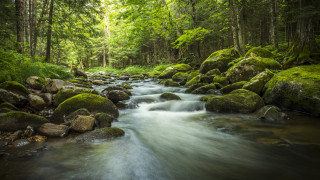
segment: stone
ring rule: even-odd
[[[207,72],[205,75],[209,76],[212,75],[220,75],[221,74],[220,70],[216,68],[217,69],[213,69]]]
[[[193,68],[190,65],[186,64],[176,64],[178,65],[171,66],[165,69],[159,76],[159,78],[164,79],[172,78],[172,76],[179,72],[187,72],[191,70]]]
[[[105,84],[104,81],[100,80],[94,80],[91,82],[95,85],[104,85]]]
[[[40,116],[23,112],[17,111],[13,111],[1,115],[0,118],[0,131],[13,131],[22,130],[26,129],[27,126],[31,126],[37,129],[38,128],[42,125],[42,124],[50,122],[48,120]]]
[[[180,86],[179,83],[176,82],[171,79],[168,79],[164,84],[165,86],[172,87],[179,87]]]
[[[85,108],[91,112],[92,113],[104,112],[116,118],[119,116],[119,112],[117,108],[113,103],[112,101],[108,99],[95,94],[85,93],[83,93],[70,98],[66,100],[57,107],[54,111],[52,117],[52,121],[55,122],[63,122],[64,118],[63,117],[68,115],[73,112],[81,108]]]
[[[194,77],[190,80],[188,81],[187,82],[184,86],[184,87],[188,87],[187,88],[200,82],[200,75],[198,75]]]
[[[255,112],[255,116],[259,119],[264,122],[271,122],[280,123],[284,122],[290,118],[287,115],[281,111],[281,109],[275,106],[271,105],[266,105],[268,106],[265,106]]]
[[[57,137],[64,137],[68,134],[69,128],[68,126],[64,125],[58,125],[51,123],[46,123],[42,125],[41,125],[39,129],[39,132],[44,135],[46,136]]]
[[[14,111],[18,111],[18,107],[17,109],[13,104],[6,102],[4,102],[0,104],[0,108],[6,108]]]
[[[274,75],[272,72],[268,71],[265,71],[260,73],[254,77],[248,82],[245,84],[244,84],[242,88],[245,89],[249,90],[258,94],[260,94],[264,86]]]
[[[305,112],[309,113],[315,116],[320,116],[320,65],[309,65],[305,66],[300,66],[285,70],[275,74],[273,78],[266,84],[265,83],[263,98],[266,104],[273,105],[283,108]]]
[[[71,88],[63,87],[61,88],[60,88],[56,95],[54,99],[54,105],[57,106],[63,102],[64,101],[70,98],[79,94],[88,93],[98,94],[94,90],[85,88]]]
[[[23,85],[15,81],[6,81],[0,84],[0,88],[1,88],[14,93],[25,97],[30,93],[28,89]]]
[[[89,132],[83,134],[78,136],[72,140],[72,142],[79,143],[88,143],[93,142],[97,140],[107,140],[118,137],[122,136],[126,133],[124,131],[118,128],[112,127],[106,127],[104,128],[96,129],[96,130]]]
[[[65,86],[69,86],[74,87],[75,85],[70,82],[68,82],[58,79],[51,79],[53,80],[49,80],[45,86],[43,87],[42,91],[48,93],[57,93],[59,89]]]
[[[20,139],[22,134],[23,134],[23,131],[22,130],[18,130],[16,131],[7,138],[7,139],[9,142],[13,142],[17,140],[18,139]]]
[[[113,90],[109,92],[108,95],[108,99],[109,99],[114,103],[116,104],[117,103],[120,101],[126,100],[130,99],[130,96],[126,93],[124,91],[118,90]]]
[[[217,76],[213,78],[213,83],[218,83],[224,86],[228,85],[229,83],[228,79],[225,77],[224,77]]]
[[[111,127],[111,122],[115,120],[115,118],[105,113],[96,113],[94,119],[95,117],[95,123],[96,127],[101,128],[107,127]]]
[[[273,54],[269,51],[263,48],[259,47],[254,47],[252,48],[246,53],[245,58],[254,57],[272,58],[273,56]]]
[[[160,95],[160,99],[169,100],[181,100],[181,98],[177,95],[169,92],[165,92],[167,93],[164,93]]]
[[[209,85],[205,85],[198,88],[192,91],[192,94],[208,94],[206,93],[210,90],[216,90],[216,88],[215,84],[207,84]]]
[[[204,86],[208,84],[204,83],[197,83],[192,85],[186,89],[185,93],[193,93],[191,92],[198,88]]]
[[[46,136],[36,135],[34,136],[32,136],[28,138],[29,143],[30,142],[41,143],[45,141],[46,141],[47,137]]]
[[[210,97],[207,101],[205,105],[207,111],[217,112],[236,113],[251,113],[259,109],[264,106],[264,103],[261,97],[255,93],[247,90],[242,89],[238,89],[233,91],[226,95],[220,96],[216,96]]]
[[[53,103],[53,95],[50,93],[44,93],[42,96],[42,97],[48,106],[51,106]]]
[[[185,80],[187,80],[189,74],[184,72],[180,72],[176,73],[176,74],[172,76],[172,80],[177,82],[181,82]]]
[[[65,117],[64,121],[67,122],[72,122],[78,115],[89,116],[90,114],[90,112],[85,108],[81,108],[73,112],[72,113]]]
[[[31,107],[39,111],[43,110],[46,106],[47,104],[42,97],[39,96],[34,94],[29,94],[28,96],[28,100]]]
[[[26,105],[28,101],[27,100],[25,97],[11,92],[4,89],[0,89],[0,102],[7,102],[12,104],[18,107],[22,107]]]
[[[132,95],[130,91],[122,87],[118,86],[110,86],[106,88],[102,91],[105,92],[108,94],[110,91],[114,90],[118,90],[123,91],[129,95],[130,97]]]
[[[70,126],[70,129],[77,132],[82,132],[91,131],[93,128],[95,123],[95,119],[93,117],[89,116],[82,116],[80,115],[76,117],[74,121],[73,120]]]
[[[36,76],[31,76],[26,79],[26,83],[30,88],[38,90],[41,90],[46,83],[46,80],[44,78]]]
[[[253,57],[251,58],[246,58],[240,61],[233,66],[226,72],[226,76],[228,80],[232,83],[238,82],[241,81],[248,81],[258,74],[262,72],[266,69],[273,70],[280,70],[281,68],[281,64],[276,61],[272,59],[257,57]]]
[[[238,89],[242,89],[243,85],[247,83],[247,81],[241,81],[239,82],[238,82],[225,86],[222,88],[220,90],[222,94],[227,94],[234,90]]]
[[[133,89],[132,86],[125,82],[124,81],[121,85],[121,87],[125,88],[126,89]]]
[[[77,68],[73,68],[72,70],[73,70],[75,77],[82,77],[87,78],[87,74],[81,70]]]

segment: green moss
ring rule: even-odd
[[[206,96],[202,96],[200,99],[200,101],[202,101],[207,102],[208,100],[209,99],[216,96],[217,95],[204,95]]]
[[[225,77],[221,77],[217,76],[213,78],[213,83],[218,83],[222,85],[224,85],[224,86],[229,84],[228,79]]]
[[[67,80],[70,82],[79,87],[90,88],[92,88],[92,82],[89,82],[85,80],[80,80],[78,77],[77,80]]]
[[[209,85],[205,85],[198,88],[192,91],[192,94],[205,94],[210,90],[216,90],[216,88],[215,84],[207,84]]]
[[[191,70],[193,68],[190,65],[186,64],[176,64],[178,65],[171,66],[165,69],[159,76],[159,78],[165,79],[172,78],[172,76],[179,72],[186,72]]]
[[[66,122],[74,120],[75,117],[76,119],[76,116],[81,115],[85,116],[89,116],[90,114],[90,112],[85,108],[81,108],[71,113],[67,116],[66,115],[65,120]]]
[[[168,92],[166,93],[164,93],[160,95],[161,100],[162,99],[169,100],[181,100],[181,99],[178,95]]]
[[[23,112],[17,111],[11,111],[0,116],[0,131],[9,131],[24,130],[29,125],[34,128],[39,128],[42,124],[50,122],[48,120],[40,116]]]
[[[107,140],[113,138],[119,137],[124,135],[125,133],[124,131],[118,128],[112,127],[106,127],[104,128],[96,129],[96,130],[89,132],[86,133],[79,136],[74,139],[75,142],[80,143],[91,142],[97,140]]]
[[[202,86],[207,85],[206,83],[197,83],[190,86],[190,87],[186,89],[185,93],[190,93],[196,89]]]
[[[61,88],[56,95],[54,99],[54,105],[57,106],[64,101],[70,98],[79,94],[86,93],[93,93],[93,90],[89,89],[67,89]]]
[[[87,93],[83,93],[70,98],[61,103],[54,111],[54,112],[52,116],[53,121],[59,122],[63,122],[63,116],[69,115],[71,113],[81,108],[85,108],[89,110],[89,111],[93,113],[102,112],[107,113],[116,118],[116,117],[120,116],[117,108],[109,99],[102,97],[98,95]]]
[[[215,75],[203,75],[203,73],[200,77],[200,80],[199,81],[203,83],[212,83],[213,81],[213,77],[214,79]]]
[[[6,81],[0,84],[0,88],[2,88],[12,92],[23,96],[27,96],[30,93],[28,89],[23,85],[15,81]]]
[[[8,108],[0,108],[0,113],[7,113],[12,111],[14,111]]]
[[[205,106],[206,106],[207,111],[220,112],[230,112],[249,113],[253,112],[264,106],[264,104],[262,98],[255,93],[252,92],[247,90],[241,89],[237,89],[226,95],[220,96],[214,96],[208,99],[208,100]]]
[[[256,93],[259,94],[262,90],[264,86],[274,75],[271,71],[265,71],[261,73],[260,73],[251,79],[250,81],[243,85],[243,89],[246,89]]]
[[[205,75],[209,76],[212,75],[220,75],[221,74],[220,70],[216,68],[217,69],[213,69],[207,72]]]
[[[173,87],[179,87],[180,85],[176,82],[171,79],[168,79],[165,83],[164,85],[166,86]]]
[[[125,82],[121,84],[121,88],[122,87],[126,89],[133,89],[132,86],[127,83],[125,83]]]
[[[186,72],[192,70],[192,67],[190,65],[186,64],[178,64],[171,67],[173,67],[173,68],[180,72]]]
[[[227,94],[232,91],[237,89],[241,89],[243,86],[243,85],[247,83],[247,81],[242,81],[238,82],[228,85],[224,87],[220,90],[222,94]]]
[[[149,77],[154,78],[158,78],[161,73],[160,71],[153,71],[149,73],[148,72]]]
[[[251,49],[246,53],[245,58],[252,57],[256,57],[271,58],[273,57],[273,54],[269,51],[263,48],[259,47],[255,47]]]
[[[12,104],[7,102],[4,102],[0,104],[0,108],[5,108],[16,111],[19,109],[17,108]]]
[[[183,72],[179,72],[175,74],[172,78],[172,80],[177,81],[175,82],[180,82],[187,79],[189,74]]]
[[[212,83],[216,86],[216,89],[220,89],[224,87],[222,84],[215,82],[216,83]]]
[[[187,81],[189,81],[195,77],[201,74],[200,73],[197,69],[196,71],[194,71],[190,72],[187,78]]]
[[[115,121],[115,118],[105,113],[96,113],[95,116],[96,124],[98,128],[111,127],[111,123],[114,119]]]
[[[185,87],[189,87],[193,85],[198,83],[200,80],[200,75],[196,76],[187,82],[184,86]]]

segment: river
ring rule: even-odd
[[[319,147],[310,145],[289,145],[279,141],[278,145],[271,145],[259,142],[254,137],[259,136],[261,140],[265,136],[272,140],[277,139],[267,134],[271,132],[282,132],[283,128],[289,125],[276,125],[267,133],[259,131],[246,131],[240,126],[249,122],[250,126],[259,129],[267,128],[271,125],[265,125],[257,120],[251,115],[210,113],[205,111],[204,103],[199,100],[201,96],[182,93],[186,90],[182,88],[165,87],[151,81],[141,82],[132,82],[133,89],[131,91],[133,95],[127,103],[135,105],[139,104],[136,108],[121,110],[118,121],[112,123],[112,127],[119,127],[125,131],[125,136],[108,141],[99,141],[89,144],[80,144],[68,143],[63,140],[54,139],[47,142],[47,149],[33,157],[2,160],[0,167],[0,179],[94,179],[127,180],[160,180],[175,179],[179,180],[210,179],[214,180],[227,179],[319,179],[320,156]],[[182,101],[162,101],[158,98],[162,92],[173,92],[181,97]],[[105,87],[94,87],[99,91]]]

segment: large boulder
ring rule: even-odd
[[[27,97],[26,96],[30,93],[29,91],[25,86],[15,81],[6,81],[0,84],[0,88],[4,89],[19,95]]]
[[[200,82],[200,75],[198,75],[194,77],[185,84],[184,87],[191,87],[191,86],[196,84]]]
[[[92,113],[104,112],[116,118],[120,115],[119,114],[117,107],[112,103],[112,101],[106,98],[102,97],[98,95],[87,93],[83,93],[70,98],[66,100],[57,107],[54,111],[52,116],[52,120],[56,122],[63,122],[64,118],[63,117],[68,115],[73,112],[81,108],[85,108],[89,110]]]
[[[65,125],[58,125],[51,123],[44,123],[44,125],[43,123],[39,129],[39,132],[44,135],[46,136],[59,137],[63,137],[67,135],[69,130],[69,127]]]
[[[204,86],[208,84],[204,83],[197,83],[192,85],[186,89],[185,93],[193,93],[191,92],[198,88]]]
[[[77,132],[84,132],[89,131],[93,129],[95,123],[95,119],[93,117],[89,116],[82,116],[80,115],[76,117],[74,121],[73,120],[70,126],[70,129]]]
[[[65,86],[74,87],[74,84],[70,83],[72,82],[68,82],[58,79],[51,79],[53,80],[49,80],[45,86],[44,86],[42,90],[43,92],[52,93],[57,93],[59,89]]]
[[[160,95],[160,99],[169,100],[181,100],[181,98],[177,95],[169,92],[165,92],[167,93],[164,93]]]
[[[25,97],[11,92],[4,89],[0,89],[0,102],[8,102],[18,107],[23,107],[27,102],[27,98],[25,98]]]
[[[96,130],[89,132],[83,134],[78,136],[72,140],[72,142],[81,143],[88,143],[93,142],[96,140],[107,140],[118,137],[122,136],[126,133],[124,131],[118,128],[112,127],[106,127],[104,128],[96,129]]]
[[[43,98],[37,95],[33,94],[29,94],[28,96],[28,100],[31,107],[35,109],[40,111],[44,109],[47,105],[47,104]]]
[[[225,86],[224,87],[220,89],[220,92],[223,94],[227,94],[232,91],[238,89],[242,89],[243,85],[247,83],[247,81],[242,81],[238,82]]]
[[[192,91],[192,94],[207,94],[209,90],[210,93],[210,90],[216,90],[216,88],[215,84],[207,84],[209,85],[205,85],[198,88]]]
[[[220,96],[214,96],[209,98],[205,106],[207,111],[218,112],[228,112],[247,113],[251,113],[259,109],[264,106],[264,103],[261,97],[255,93],[247,90],[242,89],[238,89],[233,91],[226,95]]]
[[[114,103],[116,104],[117,103],[120,101],[126,100],[130,99],[130,97],[126,92],[119,90],[113,90],[109,92],[108,95],[108,99],[109,99]]]
[[[67,116],[66,116],[64,120],[65,122],[69,122],[71,123],[78,115],[89,116],[91,113],[85,108],[81,108],[71,113]]]
[[[98,128],[111,127],[111,122],[115,120],[115,118],[105,113],[96,113],[94,117],[95,119],[95,123]]]
[[[44,78],[36,76],[31,76],[26,79],[26,83],[30,88],[38,90],[41,90],[43,87],[47,82]]]
[[[306,66],[301,66],[293,68],[277,73],[265,86],[265,91],[263,95],[263,98],[266,104],[272,104],[277,106],[281,108],[286,108],[288,109],[301,111],[305,112],[310,113],[316,116],[320,116],[320,65],[310,65]]]
[[[232,60],[236,59],[236,52],[232,49],[222,49],[224,50],[220,50],[213,53],[201,64],[200,69],[200,73],[205,74],[209,71],[215,69],[219,69],[219,71],[224,72],[228,69],[228,62],[229,64]]]
[[[159,76],[159,78],[163,79],[172,78],[172,76],[179,72],[186,72],[191,70],[193,68],[190,65],[186,64],[176,64],[178,65],[171,66],[165,69]]]
[[[177,82],[172,80],[173,79],[169,79],[165,81],[164,85],[170,87],[179,87],[180,86],[178,82],[177,84]]]
[[[265,106],[255,112],[255,116],[259,119],[264,122],[272,122],[281,123],[287,120],[288,120],[288,116],[284,113],[281,110],[281,109],[275,106],[271,105],[266,105],[268,106]]]
[[[42,124],[50,122],[48,120],[40,116],[23,112],[17,111],[13,111],[1,115],[0,118],[0,131],[9,131],[24,130],[28,127],[26,126],[30,126],[36,129],[40,127]]]
[[[68,99],[76,95],[86,93],[90,93],[97,94],[97,92],[91,89],[83,88],[70,88],[62,87],[55,96],[54,101],[54,105],[57,106],[61,103],[67,99]]]
[[[264,86],[274,75],[272,72],[268,71],[265,71],[260,73],[254,77],[248,82],[245,84],[244,84],[242,88],[245,89],[249,90],[258,94],[261,92]]]
[[[175,74],[172,78],[172,80],[178,82],[187,81],[188,75],[190,74],[183,72],[179,72]]]
[[[233,83],[241,81],[248,81],[258,74],[262,72],[266,69],[274,70],[278,70],[281,69],[281,64],[276,61],[272,59],[266,58],[257,57],[254,57],[250,58],[246,58],[237,63],[226,72],[226,76],[231,83]]]
[[[81,70],[77,68],[73,68],[72,70],[73,70],[75,76],[78,77],[82,77],[87,78],[87,74]]]
[[[254,47],[252,48],[246,53],[245,58],[254,57],[272,58],[273,56],[273,54],[269,51],[263,48],[259,47]]]

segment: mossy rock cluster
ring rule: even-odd
[[[273,58],[273,54],[269,51],[263,48],[259,47],[254,47],[252,48],[246,53],[245,58],[254,57],[270,58]]]
[[[200,82],[200,75],[198,75],[194,77],[185,84],[184,87],[191,87],[191,86],[196,84]]]
[[[71,80],[68,80],[68,82],[70,82],[74,84],[75,86],[79,87],[88,88],[92,88],[92,82],[89,81],[85,79],[78,78]]]
[[[213,78],[213,83],[218,83],[224,86],[228,85],[229,83],[228,79],[225,77],[217,76]]]
[[[9,91],[23,96],[27,96],[30,93],[28,89],[23,85],[15,81],[6,81],[0,84],[0,88],[4,89]]]
[[[112,101],[108,99],[95,94],[85,93],[83,93],[70,98],[61,103],[54,111],[52,116],[52,120],[55,122],[63,122],[64,118],[64,116],[66,116],[75,111],[81,108],[85,108],[91,112],[92,113],[104,112],[116,118],[120,115],[117,108],[113,103]]]
[[[98,93],[93,90],[84,88],[79,88],[73,89],[75,88],[69,89],[65,88],[61,88],[56,95],[54,99],[54,105],[57,106],[63,102],[64,101],[76,95],[86,93],[91,93],[96,94]]]
[[[200,73],[205,74],[209,71],[213,69],[219,69],[219,71],[224,72],[228,69],[228,65],[232,60],[237,58],[237,56],[234,50],[235,49],[222,49],[224,50],[220,50],[213,53],[201,64],[200,69]]]
[[[179,72],[175,74],[172,78],[173,81],[180,82],[187,81],[188,75],[190,74],[183,72]]]
[[[159,78],[164,79],[172,78],[172,76],[179,72],[187,72],[193,69],[192,68],[190,65],[186,64],[176,64],[178,65],[171,66],[165,69],[159,76]]]
[[[111,122],[115,120],[115,118],[105,113],[96,113],[94,117],[95,117],[95,123],[98,128],[111,127]]]
[[[38,90],[41,90],[46,83],[47,83],[46,79],[45,79],[41,77],[35,76],[31,76],[26,79],[26,83],[30,88]]]
[[[222,94],[227,94],[234,90],[239,89],[240,89],[244,86],[243,85],[247,83],[247,81],[241,81],[239,82],[238,82],[225,86],[220,90]]]
[[[109,92],[108,95],[108,99],[109,99],[114,103],[116,104],[117,103],[120,101],[126,100],[130,99],[130,97],[126,92],[119,90],[113,90]]]
[[[248,81],[258,74],[262,72],[266,69],[275,70],[280,70],[281,68],[281,64],[276,61],[272,59],[266,58],[257,57],[253,57],[251,58],[246,58],[237,63],[226,72],[226,76],[231,83],[242,81]]]
[[[248,82],[245,84],[244,84],[242,88],[245,89],[249,90],[258,94],[260,94],[264,86],[274,75],[272,72],[268,71],[265,71],[260,73],[254,77]]]
[[[209,90],[216,90],[216,88],[215,84],[208,84],[197,88],[190,93],[195,94],[207,94],[213,92]]]
[[[191,93],[196,89],[203,86],[208,85],[205,83],[197,83],[190,86],[190,87],[186,89],[185,93]]]
[[[266,104],[272,104],[282,108],[284,108],[306,112],[312,114],[316,116],[320,116],[320,65],[309,65],[307,66],[301,66],[289,69],[275,74],[273,78],[266,84],[264,90],[263,98]]]
[[[27,98],[24,96],[13,93],[4,89],[1,89],[0,87],[0,102],[7,102],[12,104],[18,107],[24,107],[27,103]]]
[[[126,89],[133,89],[131,85],[125,82],[121,84],[121,88],[122,87]]]
[[[49,123],[49,121],[43,117],[36,115],[18,111],[12,111],[1,115],[0,118],[0,131],[9,131],[24,130],[29,125],[34,128],[36,129],[40,127],[41,125],[45,123]]]
[[[255,93],[247,90],[242,89],[238,89],[233,91],[226,95],[220,96],[216,96],[210,97],[207,101],[205,106],[207,111],[217,112],[224,113],[228,113],[232,112],[237,113],[251,113],[259,109],[264,106],[264,103],[261,97]]]

